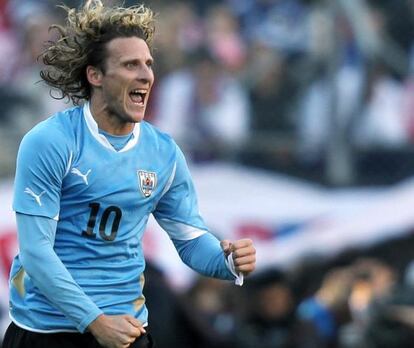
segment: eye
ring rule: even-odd
[[[127,62],[126,61],[125,66],[127,69],[131,69],[131,70],[136,68],[137,64],[134,62]]]
[[[148,60],[146,63],[147,67],[152,69],[153,65],[153,60]]]

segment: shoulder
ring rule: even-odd
[[[75,126],[74,125],[75,120],[79,117],[81,113],[80,109],[77,107],[58,112],[47,119],[39,123],[28,132],[23,138],[22,143],[26,144],[27,143],[33,146],[52,144],[63,144],[73,138]]]
[[[72,108],[58,113],[39,123],[24,136],[20,145],[19,151],[20,155],[25,152],[28,156],[34,154],[60,157],[64,157],[71,152],[74,147],[75,141],[75,128],[76,119],[78,119],[80,114],[80,108]]]
[[[177,150],[177,145],[171,136],[163,132],[156,127],[149,123],[144,120],[141,124],[141,128],[145,138],[153,144],[155,151],[167,152],[171,152],[175,153]]]
[[[151,133],[156,145],[152,147],[156,152],[152,158],[159,158],[161,162],[166,162],[174,168],[175,176],[181,179],[190,177],[187,161],[183,152],[171,136],[161,131],[157,128],[145,122],[145,133]]]

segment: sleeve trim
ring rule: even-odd
[[[82,333],[84,333],[89,325],[100,315],[103,314],[102,310],[101,310],[97,307],[96,306],[95,310],[86,317],[85,318],[77,327],[78,330]]]

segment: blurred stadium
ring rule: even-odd
[[[156,80],[147,119],[173,136],[186,153],[197,189],[202,213],[211,229],[219,237],[251,237],[257,246],[258,270],[241,289],[224,282],[199,277],[182,265],[170,242],[152,220],[144,241],[148,260],[146,295],[150,313],[150,327],[160,347],[227,347],[230,343],[240,348],[337,348],[414,347],[414,213],[414,0],[408,0],[156,0],[144,2],[158,13],[158,25],[154,51]],[[37,123],[57,111],[71,105],[67,101],[51,99],[56,94],[39,81],[40,62],[36,60],[46,40],[54,39],[48,25],[61,22],[63,13],[56,5],[78,6],[80,1],[24,0],[0,0],[0,338],[8,324],[7,275],[10,262],[17,250],[16,231],[11,204],[16,153],[22,136]]]

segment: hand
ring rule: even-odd
[[[242,239],[234,242],[230,242],[229,240],[224,240],[220,243],[226,257],[232,252],[232,255],[236,271],[241,272],[245,275],[247,275],[252,272],[255,268],[256,264],[256,251],[253,245],[252,240],[248,239]]]
[[[90,331],[94,336],[100,345],[106,348],[127,348],[139,337],[146,332],[141,323],[137,319],[130,315],[101,315],[88,326]]]

